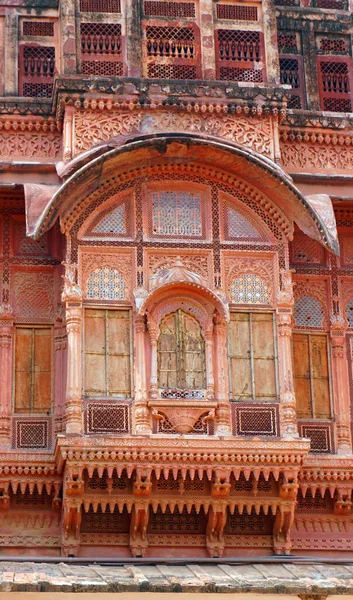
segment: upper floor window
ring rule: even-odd
[[[288,103],[288,108],[293,109],[301,109],[306,107],[303,61],[301,39],[299,32],[285,31],[278,31],[278,44],[280,63],[280,80],[281,84],[290,85],[292,89]]]
[[[353,89],[351,47],[351,41],[349,36],[334,36],[326,34],[316,36],[316,46],[318,70],[320,99],[321,109],[326,111],[343,112],[352,112],[352,93]]]
[[[323,334],[311,333],[293,333],[293,340],[294,383],[297,408],[297,413],[299,418],[330,418],[331,414],[330,403],[329,365],[328,354],[328,343],[327,336]]]
[[[85,309],[84,339],[84,393],[88,396],[123,397],[131,397],[131,336],[130,313],[126,310]]]
[[[44,328],[38,327],[16,327],[15,336],[14,375],[14,413],[31,413],[44,414],[50,412],[52,404],[53,345],[52,334],[52,329],[48,327]]]
[[[274,321],[274,315],[270,313],[264,313],[232,312],[228,332],[228,348],[230,379],[230,399],[235,400],[273,401],[277,399],[278,393],[276,362],[276,351]]]
[[[201,332],[201,327],[195,318],[180,309],[164,318],[160,325],[160,332],[158,340],[158,371],[159,387],[170,392],[178,390],[200,390],[206,388],[205,359],[205,344]]]
[[[151,232],[153,236],[164,237],[173,237],[178,238],[182,237],[195,238],[200,238],[203,234],[203,220],[201,195],[197,193],[178,191],[157,191],[151,193]]]

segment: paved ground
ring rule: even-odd
[[[329,595],[353,594],[353,564],[316,564],[312,565],[288,563],[284,564],[241,564],[235,565],[205,564],[167,565],[163,564],[147,565],[129,565],[113,566],[65,564],[0,562],[0,600],[4,597],[1,592],[123,592],[144,592],[243,593],[255,593],[303,595],[320,600]]]

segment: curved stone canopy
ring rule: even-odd
[[[275,163],[259,154],[235,144],[200,136],[176,133],[138,137],[122,146],[117,147],[108,143],[93,153],[88,153],[85,159],[75,163],[76,169],[53,194],[53,187],[48,191],[45,186],[34,186],[30,184],[25,186],[28,235],[37,239],[60,218],[61,223],[78,211],[81,203],[91,194],[114,178],[115,183],[122,176],[130,172],[168,163],[181,164],[195,164],[206,167],[217,173],[224,173],[240,179],[272,201],[289,220],[297,224],[302,231],[312,238],[319,241],[330,250],[337,254],[339,253],[336,228],[329,197],[320,196],[320,202],[305,197],[293,183],[291,178]],[[41,213],[34,199],[38,197],[43,208]],[[73,172],[67,165],[66,172]]]

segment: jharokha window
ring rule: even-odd
[[[84,366],[85,380],[84,391],[86,396],[120,397],[127,398],[131,397],[131,336],[130,313],[126,310],[85,309],[85,339]]]
[[[232,400],[238,400],[273,401],[277,399],[278,395],[274,317],[271,313],[260,313],[233,312],[231,316],[228,335],[228,345],[230,376],[230,396]]]
[[[151,193],[152,231],[152,236],[171,237],[178,237],[201,238],[203,231],[202,215],[201,206],[201,199],[200,195],[186,192],[174,191],[161,191]]]
[[[158,368],[159,386],[167,395],[176,394],[177,390],[184,391],[181,395],[187,396],[188,389],[193,397],[192,391],[201,390],[206,387],[205,366],[205,345],[200,326],[195,318],[179,309],[164,318],[161,323],[158,341]]]
[[[328,349],[327,336],[323,334],[313,333],[293,333],[293,342],[294,380],[297,408],[297,413],[299,418],[330,418],[331,414],[330,405],[330,395],[329,372]]]
[[[14,379],[14,413],[29,413],[44,414],[50,412],[52,403],[52,390],[53,356],[52,347],[53,345],[51,328],[21,327],[16,327],[14,367],[15,374]]]

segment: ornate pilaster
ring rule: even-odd
[[[283,270],[281,274],[282,278],[282,287],[278,294],[277,303],[278,354],[280,397],[280,420],[281,436],[285,438],[297,438],[298,436],[295,395],[294,390],[292,356],[291,344],[292,328],[292,310],[294,302],[292,280],[292,275],[290,271]]]
[[[151,355],[151,363],[150,386],[149,393],[150,397],[154,399],[158,398],[158,375],[157,352],[158,330],[157,326],[149,316],[148,321],[148,327],[150,339]]]
[[[352,453],[352,443],[350,425],[349,388],[349,383],[345,341],[346,327],[345,320],[339,315],[331,315],[331,322],[330,333],[332,352],[332,375],[333,393],[334,411],[336,426],[337,454],[346,455]]]
[[[218,402],[218,406],[216,410],[216,420],[215,433],[219,435],[232,435],[230,406],[229,399],[228,365],[227,338],[226,323],[216,314],[214,325],[215,356],[216,372],[216,399]]]
[[[67,378],[66,401],[66,433],[78,435],[82,434],[82,365],[81,347],[82,331],[82,295],[81,290],[76,281],[76,273],[77,269],[76,265],[70,265],[66,264],[64,290],[62,296],[62,300],[66,308],[67,353]]]
[[[134,404],[135,424],[135,434],[151,434],[150,417],[149,409],[147,403],[146,376],[145,334],[146,330],[145,320],[145,316],[136,315],[134,323],[135,345],[135,400]]]
[[[54,395],[55,399],[54,408],[54,425],[55,433],[63,432],[65,419],[64,408],[64,403],[66,384],[65,385],[66,377],[65,359],[66,337],[65,327],[63,321],[63,312],[61,308],[56,315],[54,327],[54,387],[55,391]]]
[[[73,156],[73,147],[74,125],[74,118],[75,110],[73,106],[65,106],[65,111],[63,127],[63,157],[65,161],[69,161]]]
[[[203,332],[203,336],[205,341],[205,352],[206,374],[207,397],[211,399],[214,398],[215,384],[214,378],[213,359],[213,326],[212,322],[208,328]]]
[[[1,367],[0,372],[0,447],[9,447],[11,444],[11,401],[12,379],[12,351],[13,329],[13,317],[10,305],[2,305],[0,308],[0,363]]]

